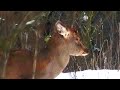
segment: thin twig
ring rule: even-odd
[[[37,58],[38,50],[38,32],[36,31],[35,30],[36,38],[35,50],[34,57],[33,61],[34,59],[33,64],[33,73],[32,76],[33,74],[32,79],[35,79],[36,69]]]

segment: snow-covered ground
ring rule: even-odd
[[[90,70],[80,71],[76,72],[76,74],[75,76],[75,72],[63,73],[59,74],[55,79],[120,79],[120,70],[108,70],[102,69],[104,70]]]

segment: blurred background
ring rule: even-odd
[[[4,51],[5,53],[9,52],[10,49],[27,49],[33,52],[34,53],[36,47],[38,46],[38,51],[46,45],[47,41],[48,41],[54,27],[54,25],[57,20],[61,20],[63,22],[68,26],[72,26],[76,28],[79,32],[81,39],[85,46],[89,48],[90,49],[90,53],[88,56],[84,57],[72,57],[71,55],[70,61],[66,68],[65,68],[63,72],[72,72],[81,71],[89,69],[95,70],[102,69],[119,69],[120,67],[120,22],[120,12],[118,11],[0,11],[0,49]]]

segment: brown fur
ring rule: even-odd
[[[35,78],[38,79],[52,79],[54,78],[62,72],[69,62],[69,59],[70,55],[77,56],[82,56],[83,53],[87,54],[88,53],[88,49],[81,43],[78,33],[74,30],[72,29],[68,29],[68,30],[70,33],[70,35],[68,35],[68,38],[63,38],[65,37],[59,34],[61,33],[57,32],[54,32],[54,33],[49,41],[48,40],[47,47],[42,49],[40,53],[38,54],[36,67],[36,71]],[[32,52],[25,50],[17,49],[19,50],[11,50],[9,56],[6,69],[6,73],[5,78],[8,79],[28,79],[32,78],[33,71],[32,73],[33,67],[33,57],[34,57]],[[0,51],[0,57],[2,53]]]

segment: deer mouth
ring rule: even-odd
[[[87,48],[86,51],[82,52],[81,56],[87,56],[89,54],[89,50]]]
[[[71,54],[71,56],[86,56],[90,53],[86,52],[82,51],[84,52],[80,52],[76,54]]]
[[[72,56],[86,56],[90,53],[81,53],[83,54],[79,54],[71,55]]]
[[[87,56],[88,54],[89,53],[84,53],[80,56]]]

